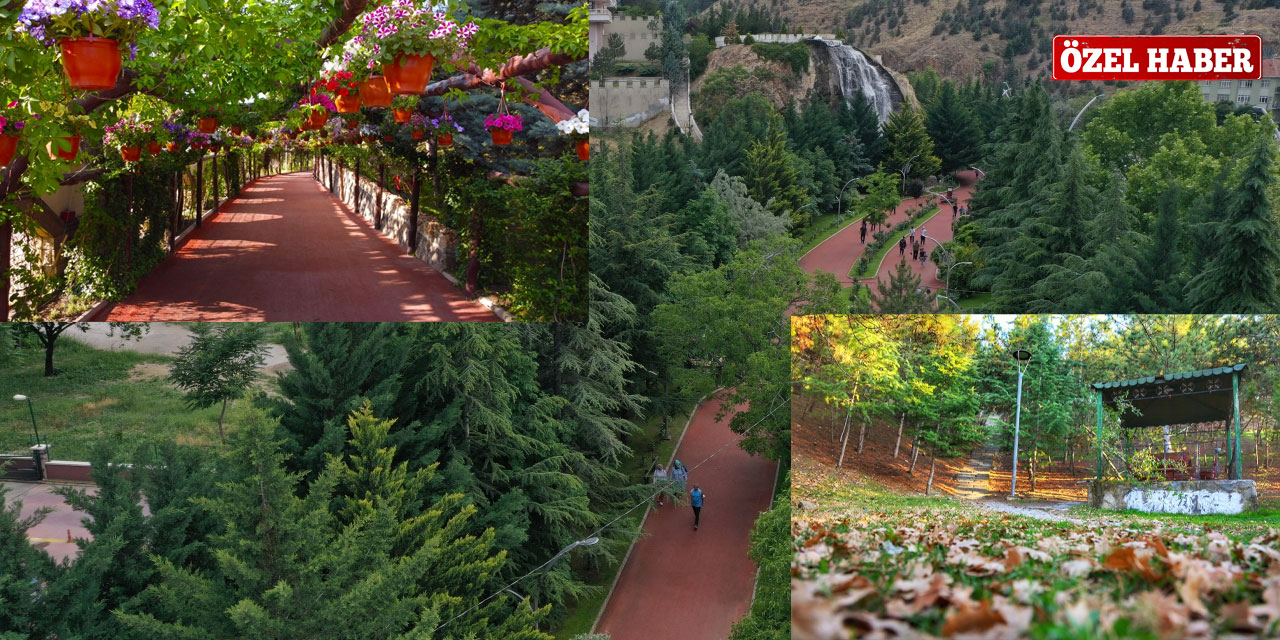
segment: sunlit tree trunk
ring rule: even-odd
[[[895,460],[897,459],[902,438],[903,430],[905,419],[905,413],[903,413],[900,418],[899,426],[895,443],[893,456]]]

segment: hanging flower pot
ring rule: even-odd
[[[215,154],[221,151],[223,145],[219,144],[211,144],[211,149]]]
[[[508,145],[512,142],[514,132],[522,130],[522,118],[517,114],[511,114],[506,111],[505,96],[499,106],[499,111],[486,117],[483,125],[490,131],[492,139],[495,145],[503,146]]]
[[[589,155],[589,140],[579,140],[575,142],[575,146],[577,154],[581,161],[585,162],[588,161]]]
[[[156,155],[160,153],[162,148],[160,144],[156,141],[152,141],[147,144],[147,148],[148,152],[152,155]]]
[[[412,115],[411,111],[404,109],[394,109],[393,116],[396,123],[405,123],[409,121]]]
[[[411,132],[411,137],[416,140],[422,139],[425,135],[425,131],[418,129],[416,129]]]
[[[242,127],[238,126],[233,126],[232,125],[231,130],[232,135],[240,135],[242,131]]]
[[[371,77],[360,85],[360,93],[365,107],[382,108],[391,106],[392,96],[385,77],[380,75],[371,76]]]
[[[345,95],[337,95],[334,100],[337,108],[337,112],[345,114],[358,113],[361,105],[361,100],[359,94]]]
[[[61,159],[68,162],[73,161],[78,153],[81,140],[81,136],[75,135],[51,141],[47,145],[47,149],[50,159]]]
[[[15,135],[3,134],[0,137],[0,166],[7,166],[12,160],[16,152],[19,136]]]
[[[491,137],[494,144],[500,146],[505,146],[510,144],[513,139],[514,132],[510,130],[500,129],[490,129]]]
[[[434,55],[399,54],[392,63],[384,64],[383,69],[386,82],[391,92],[398,95],[421,94],[429,82],[435,60]]]
[[[391,142],[393,141],[393,137],[389,135],[384,135],[383,137],[383,141],[386,142]]]
[[[440,146],[451,146],[453,143],[453,134],[449,133],[445,133],[437,136],[437,144]]]
[[[171,141],[165,144],[165,150],[169,152],[176,152],[178,149],[178,143]]]
[[[122,64],[122,57],[119,44],[116,40],[94,37],[81,37],[79,38],[64,38],[60,42],[64,72],[72,88],[91,91],[110,89],[115,86]]]
[[[120,152],[122,159],[126,162],[136,162],[140,160],[142,148],[141,147],[135,146],[125,146],[120,148]]]
[[[328,119],[327,113],[322,109],[313,109],[309,115],[308,122],[313,129],[318,129],[324,126]]]
[[[205,117],[198,120],[198,129],[201,133],[210,134],[214,133],[218,126],[219,121],[217,117]]]
[[[358,119],[346,119],[345,124],[347,128],[353,129],[358,126]]]

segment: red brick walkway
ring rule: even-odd
[[[405,254],[398,246],[340,204],[306,172],[263,178],[245,189],[239,197],[223,206],[219,214],[190,236],[184,246],[141,280],[136,293],[98,313],[94,320],[129,321],[496,321],[497,317],[484,307],[468,301],[462,292],[429,266]]]
[[[594,632],[610,634],[612,640],[650,640],[669,637],[684,640],[721,640],[728,637],[733,623],[748,613],[757,569],[748,556],[750,531],[759,513],[768,509],[777,467],[775,462],[745,453],[735,442],[690,474],[689,487],[697,481],[706,495],[699,531],[692,530],[693,514],[686,495],[683,505],[660,507],[648,514],[641,537],[634,546]],[[678,449],[675,457],[691,467],[736,437],[728,427],[728,415],[722,423],[714,420],[720,404],[718,396],[699,405]]]

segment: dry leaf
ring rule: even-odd
[[[999,612],[994,610],[990,600],[985,600],[976,605],[961,605],[951,610],[944,622],[941,633],[946,636],[951,636],[961,633],[978,632],[985,631],[996,625],[1006,623],[1005,619]]]

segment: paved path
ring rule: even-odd
[[[867,245],[873,239],[870,231],[864,244],[860,238],[860,222],[854,221],[819,244],[800,259],[800,266],[807,272],[825,271],[834,274],[846,287],[853,284],[848,274],[850,270],[861,257]],[[910,213],[918,210],[931,194],[926,194],[921,197],[904,199],[889,216],[884,228],[888,229],[909,217]],[[962,186],[956,189],[957,200],[967,203],[977,178],[974,171],[968,170],[958,173]],[[938,238],[944,242],[950,239],[950,207],[944,205],[940,211],[941,215],[936,216],[930,221],[948,228],[944,239],[940,228],[927,227],[929,236],[938,233]],[[891,269],[896,263],[897,251],[894,247],[887,255],[891,258],[883,261]],[[924,271],[916,263],[917,272]],[[937,246],[930,242],[930,247]]]
[[[89,323],[89,327],[84,333],[74,328],[68,330],[64,335],[68,338],[100,350],[118,351],[125,350],[141,353],[176,356],[179,349],[191,342],[192,334],[186,326],[180,324],[162,323],[151,323],[147,332],[136,340],[125,340],[106,323]],[[284,346],[269,343],[262,370],[270,372],[283,370],[291,368]]]
[[[989,487],[989,475],[997,449],[994,443],[988,442],[970,458],[966,469],[957,474],[957,497],[973,500],[985,498],[990,494]]]
[[[928,239],[925,249],[931,254],[938,249],[939,243],[947,243],[953,238],[952,207],[942,199],[938,212],[922,224]],[[903,254],[912,270],[916,275],[921,277],[921,285],[939,293],[945,289],[946,271],[930,258],[923,264],[918,260],[911,260],[911,246],[909,241],[906,250]],[[898,249],[894,246],[885,256],[878,268],[875,279],[864,279],[864,283],[874,288],[876,280],[887,283],[891,274],[895,271],[900,259]],[[954,189],[954,198],[958,206],[967,206],[974,189],[973,184],[976,180],[975,172],[967,171],[960,174],[961,186]],[[921,237],[918,230],[916,238]],[[944,300],[941,304],[949,306]]]
[[[683,505],[654,508],[646,517],[641,538],[635,543],[594,632],[610,634],[612,640],[651,640],[670,636],[682,640],[722,640],[728,637],[733,623],[743,617],[749,610],[757,569],[748,556],[750,530],[760,512],[768,509],[778,465],[763,458],[749,455],[738,446],[726,422],[714,421],[720,405],[718,396],[699,405],[677,450],[675,458],[692,467],[726,443],[733,442],[700,467],[692,470],[689,483],[699,483],[706,496],[699,531],[692,530],[692,512],[686,498]]]
[[[263,178],[245,189],[241,196],[223,206],[220,213],[188,238],[187,243],[143,279],[135,293],[98,314],[95,320],[140,321],[496,321],[497,317],[480,305],[467,300],[464,294],[430,266],[404,254],[399,247],[347,210],[305,171]]]
[[[80,550],[74,542],[67,542],[68,530],[73,538],[90,538],[81,521],[89,516],[85,513],[74,511],[65,501],[63,497],[54,493],[53,489],[61,485],[42,483],[1,482],[7,491],[5,503],[22,501],[21,517],[28,517],[38,509],[47,507],[53,509],[41,522],[27,531],[28,538],[32,544],[42,548],[58,562],[75,558]],[[96,487],[77,484],[92,493],[96,492]]]

